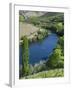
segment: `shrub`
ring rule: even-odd
[[[64,66],[64,59],[61,58],[64,57],[60,55],[62,55],[62,53],[61,49],[55,49],[53,53],[49,58],[50,59],[46,62],[46,66],[49,68],[63,68]]]
[[[64,27],[61,22],[60,22],[56,24],[57,32],[59,32],[63,31],[63,27]]]
[[[24,22],[25,19],[23,15],[20,15],[19,17],[19,21],[22,22]]]

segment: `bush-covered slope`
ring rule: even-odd
[[[64,70],[62,69],[55,69],[53,70],[43,71],[35,74],[24,77],[24,78],[28,79],[39,78],[49,78],[52,77],[50,78],[55,77],[63,77],[64,75]],[[22,77],[22,79],[23,79],[23,78]]]

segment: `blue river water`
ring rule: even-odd
[[[43,60],[45,60],[50,56],[53,51],[53,50],[56,46],[58,41],[58,36],[55,34],[53,33],[51,34],[47,37],[41,42],[32,43],[29,47],[29,63],[32,64],[38,63]],[[22,48],[20,45],[20,50],[19,54],[20,64],[22,63]]]

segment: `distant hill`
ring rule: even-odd
[[[24,15],[22,16],[30,17],[35,16],[36,17],[44,15],[46,12],[34,11],[28,11],[20,10],[19,13],[19,15]]]
[[[57,12],[47,12],[43,15],[42,16],[42,17],[46,16],[44,17],[50,17],[59,15],[63,15],[63,13]]]

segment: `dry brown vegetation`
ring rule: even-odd
[[[25,23],[20,22],[19,27],[20,34],[19,34],[21,39],[22,36],[26,36],[24,35],[28,36],[35,32],[36,32],[40,29],[31,24]]]

